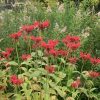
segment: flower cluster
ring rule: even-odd
[[[37,28],[40,28],[38,29],[42,30],[50,26],[50,22],[47,20],[43,22],[41,22],[37,21],[32,24],[33,25],[28,25],[22,26],[21,30],[27,32],[28,33],[32,31]]]
[[[80,52],[80,58],[81,58],[85,61],[89,60],[91,63],[91,64],[96,65],[100,64],[100,58],[99,58],[94,57],[93,59],[89,53],[86,53]]]
[[[45,70],[49,71],[47,72],[50,73],[54,73],[55,72],[55,68],[52,64],[51,66],[45,66]]]
[[[20,77],[19,79],[16,75],[12,75],[10,78],[11,83],[15,85],[20,85],[24,82]]]
[[[55,47],[58,43],[58,40],[49,40],[48,43],[47,43],[43,41],[42,40],[41,47],[42,47],[46,49],[47,51],[55,48]]]
[[[77,80],[71,83],[71,87],[76,88],[78,88],[80,85],[81,84],[80,77],[78,77]]]
[[[80,58],[81,58],[86,61],[86,60],[90,60],[91,56],[89,53],[86,53],[80,52]]]
[[[100,73],[95,71],[90,71],[88,72],[89,76],[89,77],[94,78],[96,78],[100,76]]]
[[[78,49],[80,46],[80,37],[76,36],[73,36],[67,35],[62,41],[69,49],[74,50]]]
[[[23,32],[19,31],[16,33],[10,34],[9,37],[13,39],[18,40],[19,38],[20,36],[21,38],[22,33]]]
[[[7,59],[8,57],[9,59],[9,57],[14,49],[15,48],[6,48],[6,50],[2,52],[1,53],[3,57]]]
[[[43,22],[36,21],[31,25],[26,25],[22,26],[20,30],[16,33],[11,34],[8,36],[16,41],[21,37],[26,41],[29,50],[30,48],[30,53],[31,53],[31,51],[38,48],[39,46],[48,56],[47,57],[48,61],[50,57],[51,62],[50,60],[50,64],[46,64],[45,69],[43,65],[43,67],[47,72],[46,76],[47,75],[55,74],[56,68],[53,64],[54,64],[54,61],[57,61],[57,63],[62,65],[63,66],[68,65],[66,64],[61,62],[57,59],[55,59],[59,57],[64,59],[61,60],[64,60],[67,64],[67,62],[72,63],[69,65],[76,64],[79,60],[83,60],[85,64],[86,61],[90,61],[92,67],[92,65],[96,65],[100,64],[100,58],[92,57],[90,53],[80,52],[79,58],[75,56],[76,50],[80,47],[81,43],[80,38],[79,36],[75,36],[67,35],[61,42],[61,43],[65,44],[64,48],[57,48],[58,44],[59,44],[60,40],[52,40],[52,39],[45,42],[44,38],[42,36],[38,35],[27,34],[27,33],[31,33],[33,30],[38,29],[39,29],[39,32],[42,32],[42,30],[49,27],[50,26],[50,22],[47,20]],[[20,78],[19,79],[17,75],[11,75],[10,80],[10,81],[13,85],[17,85],[18,86],[24,83],[23,79]],[[6,58],[10,58],[9,57],[15,48],[6,48],[5,51],[1,52],[0,59],[1,61],[2,57]],[[71,87],[75,89],[79,88],[80,84],[81,86],[81,81],[80,77],[77,77],[77,79],[71,83]],[[89,79],[90,78],[96,78],[100,76],[100,73],[95,71],[90,71],[92,70],[88,71],[87,71]],[[22,54],[20,58],[22,59],[20,60],[26,61],[31,58],[33,58],[30,60],[36,59],[30,54],[25,53],[26,54]],[[6,69],[9,65],[10,66],[9,62],[5,62]],[[16,49],[17,53],[17,55],[18,57],[21,53],[20,52],[18,56],[18,51]],[[44,59],[45,57],[47,55],[43,55]],[[20,63],[18,60],[18,65],[20,65]],[[36,57],[37,60],[40,57]],[[51,60],[52,57],[53,60]],[[27,72],[29,69],[28,67],[28,69]],[[60,72],[60,67],[59,70]],[[30,62],[31,64],[31,61]]]
[[[30,54],[23,54],[21,57],[22,60],[27,60],[32,57],[31,56]]]

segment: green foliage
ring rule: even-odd
[[[82,61],[79,56],[80,51],[89,52],[92,56],[96,56],[99,57],[100,53],[100,45],[99,47],[100,40],[100,36],[99,32],[100,28],[99,23],[99,16],[96,15],[94,10],[89,10],[91,9],[90,4],[93,6],[98,4],[100,0],[84,0],[79,4],[79,8],[75,6],[75,2],[68,0],[64,0],[64,4],[58,5],[60,4],[57,4],[56,0],[44,0],[44,3],[41,3],[40,0],[36,1],[37,0],[32,0],[26,1],[23,3],[24,0],[22,0],[22,3],[21,8],[17,9],[17,5],[14,9],[7,11],[9,10],[7,10],[0,12],[0,48],[0,95],[2,98],[2,100],[5,100],[5,96],[8,100],[8,98],[12,100],[70,100],[68,99],[75,100],[89,100],[87,99],[94,100],[99,100],[100,95],[99,92],[99,88],[100,78],[94,78],[89,76],[89,71],[93,70],[94,71],[100,71],[100,65],[96,65],[95,67],[88,61]],[[40,47],[38,48],[31,48],[34,43],[36,46],[35,42],[29,40],[29,39],[31,35],[38,36],[42,36],[43,38],[46,42],[51,39],[59,39],[60,43],[56,48],[58,51],[58,49],[62,49],[67,50],[67,49],[61,41],[67,34],[73,35],[76,36],[80,36],[81,40],[81,48],[75,51],[71,52],[70,51],[72,50],[68,50],[69,55],[56,57],[54,56],[48,55],[49,52]],[[43,21],[48,20],[46,19],[50,20],[50,27],[46,29],[42,30],[37,29],[28,34],[28,39],[24,40],[22,36],[17,42],[16,42],[12,40],[9,38],[9,34],[17,32],[24,25],[29,25],[33,24],[34,21]],[[9,59],[3,57],[2,52],[8,47],[13,47],[15,48]],[[10,78],[14,74],[16,74],[18,79],[23,79],[23,80],[22,84],[17,85],[12,82]],[[78,58],[78,62],[73,64],[69,61],[69,57],[76,57]],[[79,79],[81,81],[81,85],[76,88],[71,84]],[[20,56],[25,53],[26,54],[30,54],[31,57],[28,59],[23,61],[22,57]],[[49,72],[52,70],[47,70],[46,67],[50,66],[53,65],[55,69],[54,72]],[[48,8],[46,5],[44,4],[48,4]],[[68,1],[67,3],[65,2]]]

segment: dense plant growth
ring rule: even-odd
[[[9,12],[7,11],[1,12],[0,37],[0,92],[1,100],[41,100],[100,100],[100,85],[99,87],[100,81],[100,57],[99,59],[100,51],[99,43],[100,38],[99,31],[100,27],[99,26],[99,17],[96,15],[94,10],[90,11],[89,9],[85,10],[83,4],[80,4],[78,9],[72,1],[68,4],[65,3],[60,5],[54,6],[54,4],[51,8],[50,4],[47,8],[42,5],[36,3],[37,8],[29,2],[23,7],[19,9],[15,8]]]
[[[5,94],[7,98],[10,98],[18,100],[18,99],[37,100],[50,100],[53,98],[60,100],[60,98],[70,100],[67,98],[78,99],[83,95],[85,95],[85,99],[94,99],[98,100],[98,98],[94,91],[98,90],[95,86],[95,81],[99,78],[100,74],[97,69],[98,69],[98,65],[100,64],[100,58],[92,57],[90,53],[87,53],[79,49],[82,45],[81,37],[77,36],[74,36],[70,34],[59,40],[58,39],[54,40],[51,39],[46,42],[45,43],[45,38],[42,33],[45,29],[46,31],[50,24],[49,20],[47,20],[42,22],[38,21],[35,22],[31,25],[26,25],[22,26],[20,30],[16,33],[10,34],[8,38],[11,38],[12,44],[13,44],[15,48],[10,47],[10,46],[5,49],[6,50],[1,50],[0,64],[1,68],[0,75],[1,73],[1,83],[0,88],[2,97],[3,99]],[[26,48],[20,45],[22,41],[26,44]],[[35,35],[33,35],[31,31],[37,31]],[[88,68],[83,68],[86,67],[86,63],[89,63]],[[61,43],[61,46],[57,46],[60,45]]]

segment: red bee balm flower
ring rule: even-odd
[[[100,64],[100,58],[91,58],[90,60],[93,65],[95,65]]]
[[[43,40],[42,37],[36,37],[32,36],[29,38],[35,42],[37,42],[37,43],[42,41]]]
[[[13,53],[11,52],[15,49],[13,48],[6,48],[6,51],[10,53]]]
[[[30,54],[23,54],[21,57],[22,60],[26,60],[32,57],[31,56]]]
[[[80,80],[80,78],[77,78],[77,80],[71,83],[71,87],[76,88],[78,88],[81,83]]]
[[[54,56],[58,56],[58,54],[57,50],[52,49],[49,51],[49,55],[50,54]]]
[[[90,60],[91,56],[90,54],[86,53],[80,52],[80,57],[84,60]]]
[[[8,58],[10,58],[8,57],[12,54],[9,52],[4,51],[0,53],[4,56],[2,57]]]
[[[10,78],[10,81],[15,85],[21,85],[23,82],[23,80],[18,78],[16,75],[12,75]]]
[[[76,36],[71,36],[69,35],[65,37],[62,41],[67,47],[73,50],[75,50],[79,48],[80,46],[80,37]]]
[[[67,47],[73,50],[75,50],[79,48],[80,47],[80,43],[79,42],[77,43],[69,43],[68,42]]]
[[[41,46],[46,49],[48,50],[53,49],[54,49],[54,47],[58,44],[58,40],[49,40],[48,43],[44,42],[45,41],[41,42]]]
[[[76,63],[78,59],[75,57],[71,57],[70,59],[69,57],[69,62],[73,64],[75,64]]]
[[[18,38],[21,37],[22,34],[20,30],[19,32],[11,34],[8,36],[16,40],[20,39]]]
[[[59,50],[57,51],[59,56],[65,56],[69,53],[65,50]]]
[[[45,21],[41,23],[40,23],[39,27],[41,30],[50,26],[50,22],[47,20]]]
[[[54,73],[55,72],[55,68],[52,64],[52,66],[46,66],[45,69],[46,70],[50,73]]]
[[[98,72],[92,71],[90,71],[88,72],[90,77],[95,78],[96,78],[100,76],[100,73]]]
[[[38,28],[40,24],[40,22],[38,21],[36,21],[33,23],[34,27],[34,28]]]
[[[76,36],[72,36],[68,35],[62,40],[65,44],[68,43],[75,42],[76,43],[80,41],[80,37]]]
[[[24,25],[26,26],[22,26],[21,30],[23,31],[30,32],[35,29],[34,25]]]

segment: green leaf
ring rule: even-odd
[[[8,62],[8,64],[14,66],[18,66],[18,62],[17,64],[15,61],[12,61]]]
[[[25,67],[21,67],[21,69],[25,72],[27,72],[27,69]]]
[[[2,42],[3,38],[2,39],[1,37],[0,42]]]
[[[40,71],[37,71],[33,72],[30,76],[30,78],[37,77],[41,75],[41,72]]]
[[[90,88],[90,92],[92,92],[98,88],[92,88],[91,90]]]
[[[60,62],[65,64],[67,62],[63,59],[65,58],[59,58],[59,60],[62,61]]]
[[[43,52],[40,50],[37,51],[39,57],[42,57],[43,56]]]
[[[46,63],[40,60],[36,60],[33,62],[39,65],[46,65]]]
[[[1,71],[0,69],[0,77],[1,77],[5,76],[6,72],[5,71]]]
[[[70,87],[72,82],[75,80],[71,79],[67,81],[67,86]]]
[[[59,72],[58,74],[59,78],[61,78],[62,79],[66,77],[66,74],[62,72]]]
[[[80,88],[78,89],[80,93],[83,93],[88,97],[87,89],[83,88]]]
[[[76,98],[79,92],[80,91],[76,91],[72,93],[72,97],[75,98]]]
[[[60,82],[61,80],[62,79],[58,77],[54,74],[50,74],[51,77],[55,80],[56,84]]]
[[[94,98],[94,100],[99,100],[99,99],[96,94],[90,94],[89,96],[90,98]]]
[[[48,57],[42,57],[43,60],[47,63],[48,63]]]
[[[61,90],[59,86],[55,85],[55,83],[51,82],[49,82],[50,86],[57,91],[57,92],[63,99],[65,96],[65,92],[62,90]]]
[[[22,100],[22,96],[19,94],[15,94],[14,96],[16,97],[15,100]]]
[[[32,57],[36,57],[36,52],[32,52],[31,55]]]
[[[23,65],[31,66],[33,65],[29,62],[25,61],[20,64]]]

